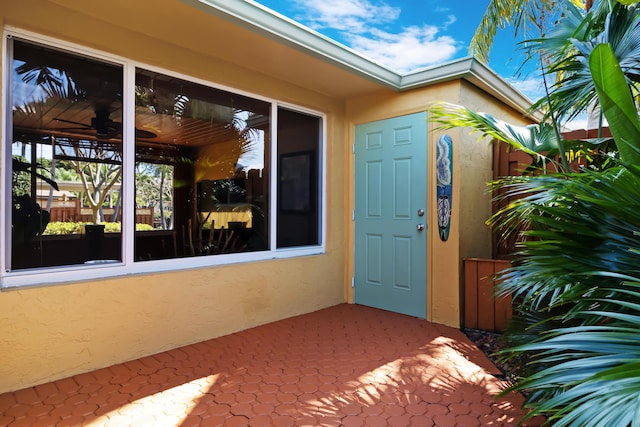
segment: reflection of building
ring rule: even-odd
[[[42,209],[49,211],[51,222],[58,221],[70,221],[79,222],[80,208],[81,210],[80,200],[74,192],[63,190],[59,191],[51,189],[51,191],[43,190],[37,190],[37,202]]]

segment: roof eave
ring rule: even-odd
[[[518,111],[539,121],[538,115],[530,112],[532,101],[506,81],[485,64],[472,57],[466,57],[443,64],[431,67],[402,76],[399,90],[404,91],[443,82],[459,79],[464,79]]]
[[[532,102],[484,64],[471,57],[464,58],[404,75],[389,69],[368,59],[351,49],[251,0],[179,0],[184,3],[245,28],[351,72],[357,74],[393,90],[404,91],[437,83],[457,79],[464,79],[489,93],[523,114],[528,114]]]
[[[377,82],[393,89],[398,89],[401,79],[399,74],[364,57],[348,47],[337,42],[289,18],[271,10],[251,0],[179,0],[184,3],[225,20],[236,24],[317,58]]]

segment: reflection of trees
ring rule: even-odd
[[[117,150],[110,149],[109,145],[98,142],[77,140],[65,146],[60,144],[55,147],[68,162],[78,175],[83,185],[87,202],[92,211],[92,219],[95,224],[104,221],[101,212],[101,208],[111,188],[120,180],[122,172],[121,161],[121,153]]]
[[[136,206],[154,207],[154,217],[158,211],[161,228],[165,230],[173,228],[173,209],[167,214],[165,211],[165,205],[173,206],[173,193],[172,189],[173,175],[173,166],[162,164],[155,164],[138,162],[136,165]]]
[[[178,85],[173,86],[168,84],[158,89],[154,89],[152,82],[145,82],[136,85],[135,93],[136,105],[158,115],[160,121],[163,116],[170,117],[180,126],[184,126],[186,120],[195,121],[213,126],[209,131],[214,132],[216,124],[224,124],[224,128],[234,134],[237,143],[233,155],[236,159],[252,152],[257,153],[263,142],[261,131],[250,124],[255,114],[249,111],[224,104],[234,104],[230,99],[221,104],[209,98],[205,94],[202,99],[182,93]],[[206,159],[212,165],[226,161],[226,159]],[[193,93],[193,88],[184,91]],[[187,82],[188,87],[193,85]]]
[[[157,206],[162,229],[173,228],[173,211],[167,214],[164,209],[173,203],[173,187],[180,184],[174,181],[174,166],[182,160],[200,164],[204,158],[207,168],[232,163],[228,177],[234,176],[238,158],[251,152],[261,152],[264,139],[262,132],[253,123],[255,114],[235,104],[231,94],[213,88],[201,93],[202,85],[183,81],[190,89],[182,91],[182,84],[171,85],[178,79],[157,80],[155,90],[153,77],[142,72],[136,77],[135,98],[136,111],[140,111],[146,126],[154,129],[158,138],[152,141],[151,135],[141,137],[149,140],[136,147],[136,205]],[[101,208],[112,187],[122,179],[122,145],[121,128],[112,134],[98,131],[97,123],[101,113],[106,114],[107,123],[122,125],[117,122],[109,122],[109,113],[122,108],[122,68],[46,48],[34,47],[15,41],[16,58],[13,65],[14,72],[28,85],[31,92],[29,98],[20,100],[26,105],[14,106],[14,115],[21,116],[31,132],[32,118],[43,117],[54,107],[62,106],[70,110],[86,112],[92,106],[96,116],[88,123],[80,123],[73,130],[55,126],[51,129],[33,129],[34,137],[30,142],[35,145],[48,138],[53,148],[53,157],[56,162],[66,162],[75,172],[85,191],[86,201],[91,208],[94,222],[102,222]],[[178,129],[180,140],[183,127],[185,142],[162,141],[162,129]],[[226,141],[231,142],[227,152],[211,157],[206,153],[207,147]],[[58,121],[75,124],[73,116],[54,117]],[[196,149],[181,147],[191,142]],[[144,170],[137,168],[144,161]],[[193,186],[195,182],[186,182],[185,185]],[[119,196],[116,212],[121,204]]]
[[[69,105],[80,102],[87,102],[97,109],[99,105],[121,104],[122,82],[122,68],[115,66],[106,66],[100,62],[81,59],[55,51],[36,47],[16,41],[14,45],[16,56],[13,67],[16,74],[25,83],[34,90],[30,99],[24,99],[24,105],[14,105],[14,114],[35,117],[44,116],[43,112],[62,101]],[[87,202],[91,208],[93,221],[97,223],[103,220],[100,210],[110,190],[121,178],[121,154],[119,148],[114,149],[113,144],[88,137],[84,139],[65,137],[51,138],[53,159],[62,157],[76,173],[84,188]],[[29,143],[36,145],[43,139],[34,134]],[[51,162],[51,170],[55,170],[55,161]],[[42,129],[37,132],[47,133],[47,129]]]

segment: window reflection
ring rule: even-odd
[[[320,185],[319,172],[321,129],[321,118],[283,108],[278,108],[278,150],[279,158],[278,181],[279,196],[277,238],[277,248],[284,248],[315,245],[320,242],[320,218],[319,199]]]
[[[322,118],[284,108],[278,108],[276,172],[270,170],[272,103],[144,69],[135,69],[133,124],[123,114],[124,66],[11,37],[11,87],[7,98],[11,107],[11,166],[5,158],[5,167],[11,170],[11,204],[6,194],[4,218],[11,214],[11,228],[4,245],[11,249],[3,254],[10,272],[33,268],[94,264],[140,262],[165,259],[255,252],[321,244],[320,218]],[[123,260],[123,238],[134,243],[134,255]],[[123,191],[127,180],[135,180],[133,200]],[[122,225],[135,221],[135,234],[122,235]],[[124,144],[134,144],[135,158],[124,158]],[[277,215],[277,229],[269,230],[270,215]],[[278,194],[270,194],[272,179]],[[123,217],[124,207],[134,217]]]
[[[254,251],[267,249],[268,199],[268,186],[265,143],[268,138],[270,105],[262,101],[161,74],[139,69],[136,74],[136,128],[155,134],[153,138],[136,138],[136,203],[139,208],[143,204],[154,211],[154,223],[152,230],[136,232],[136,261],[157,259]],[[155,197],[142,197],[143,193],[155,191]],[[159,172],[171,167],[171,173],[164,175]]]
[[[121,67],[25,42],[15,40],[12,67],[12,109],[13,113],[12,154],[12,196],[11,269],[79,264],[101,261],[121,261],[121,238],[120,228],[121,208],[119,192],[122,180],[122,107],[123,75]]]

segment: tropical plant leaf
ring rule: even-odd
[[[635,164],[640,164],[640,122],[638,118],[638,112],[628,87],[627,82],[611,47],[605,43],[595,47],[589,58],[589,66],[603,111],[623,160]]]
[[[469,53],[484,62],[488,62],[489,56],[497,30],[512,26],[515,31],[515,36],[524,35],[525,39],[532,38],[526,35],[530,31],[541,31],[548,22],[552,22],[559,16],[563,5],[567,3],[584,8],[582,0],[570,0],[560,1],[538,0],[534,1],[524,0],[491,0],[488,5],[480,23],[474,33],[469,48]]]
[[[523,242],[513,266],[499,274],[499,292],[512,294],[517,304],[507,340],[512,346],[500,356],[512,360],[529,360],[522,370],[523,378],[512,389],[527,391],[526,406],[532,410],[529,416],[544,415],[553,425],[632,425],[640,411],[640,337],[637,332],[640,327],[640,218],[637,214],[640,202],[640,166],[631,165],[598,172],[504,178],[507,196],[517,194],[520,198],[490,220],[494,227],[511,229],[519,222],[527,222],[529,239]]]
[[[40,164],[36,164],[35,167],[30,164],[14,158],[12,160],[12,170],[18,173],[23,172],[30,173],[34,173],[36,177],[47,183],[51,186],[56,190],[59,190],[57,183],[52,179],[45,176],[36,170],[44,168]]]
[[[537,101],[532,108],[549,108],[547,115],[556,114],[561,122],[572,119],[592,108],[597,106],[597,94],[589,67],[589,57],[593,49],[599,44],[606,43],[612,46],[616,57],[635,95],[639,94],[637,84],[640,80],[640,23],[637,6],[626,7],[617,1],[600,1],[585,17],[582,10],[569,4],[564,11],[562,18],[554,27],[550,34],[542,38],[527,41],[528,48],[533,51],[543,52],[544,64],[549,64],[543,71],[547,77],[555,80],[550,94]]]
[[[559,153],[561,145],[557,137],[555,130],[552,125],[545,123],[522,126],[513,125],[485,113],[473,111],[465,107],[453,104],[439,103],[429,109],[432,119],[439,124],[440,129],[450,129],[458,127],[470,127],[473,133],[480,133],[482,137],[489,137],[493,140],[499,141],[528,154],[537,162],[545,162],[558,165],[553,156]],[[576,147],[581,146],[581,141],[574,141]]]

